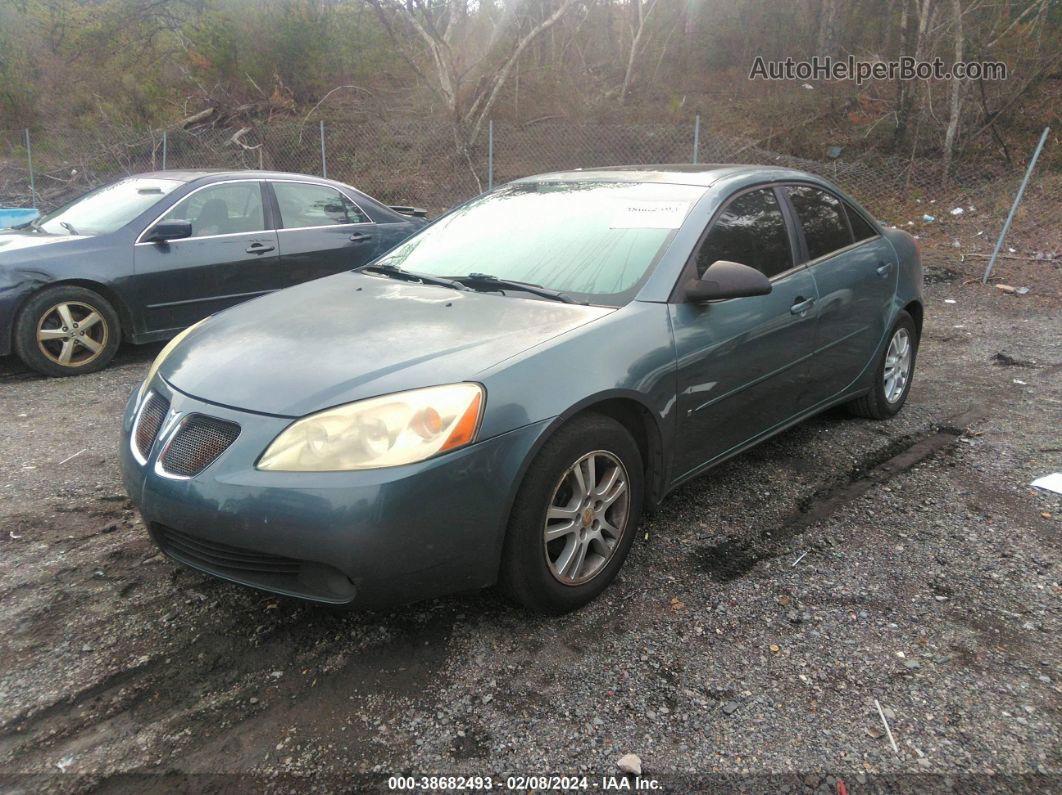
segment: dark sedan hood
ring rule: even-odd
[[[610,313],[611,309],[455,290],[354,273],[343,273],[275,293],[227,310],[191,333],[166,360],[160,372],[173,386],[197,398],[246,410],[285,416],[299,416],[351,401],[402,390],[475,379],[481,371],[542,342]]]
[[[7,262],[16,259],[21,261],[23,257],[17,255],[29,255],[37,253],[32,249],[39,249],[46,246],[59,245],[69,245],[91,238],[91,236],[77,235],[58,235],[39,232],[19,231],[0,231],[0,262]],[[16,257],[7,256],[10,254]]]

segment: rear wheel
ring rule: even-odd
[[[587,413],[560,429],[537,454],[519,491],[510,520],[503,557],[500,584],[503,590],[517,601],[534,610],[560,614],[580,607],[596,597],[615,577],[629,551],[642,509],[644,478],[641,455],[629,432],[617,421],[601,415]]]
[[[914,371],[918,342],[916,326],[912,317],[906,312],[901,312],[892,330],[888,341],[876,367],[874,383],[868,394],[848,404],[850,411],[858,416],[876,419],[887,419],[898,413],[907,399]]]
[[[25,365],[45,375],[56,377],[99,371],[109,363],[117,350],[121,338],[117,313],[108,301],[93,291],[77,286],[60,286],[43,290],[32,298],[20,312],[15,329],[15,351]]]

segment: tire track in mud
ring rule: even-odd
[[[753,538],[728,537],[720,542],[702,547],[696,554],[700,567],[718,582],[727,582],[747,574],[760,562],[786,553],[789,542],[867,492],[953,445],[975,423],[985,419],[988,410],[979,407],[971,408],[923,433],[895,439],[881,449],[868,454],[848,476],[800,501],[797,510],[787,518]]]
[[[436,681],[447,659],[449,639],[458,609],[448,602],[430,611],[339,616],[286,601],[266,624],[257,626],[251,639],[246,639],[246,615],[227,610],[192,637],[175,638],[170,648],[116,671],[73,694],[21,713],[0,726],[0,763],[12,770],[30,749],[35,763],[23,772],[49,772],[49,766],[68,758],[102,774],[157,770],[152,763],[165,758],[168,766],[188,770],[248,769],[261,762],[263,753],[284,740],[292,729],[318,738],[340,731],[354,761],[378,739],[372,728],[354,724],[351,717],[367,714],[370,701],[375,719],[398,722],[402,710],[432,697],[426,682]]]

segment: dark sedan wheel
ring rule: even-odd
[[[15,352],[27,366],[45,375],[57,377],[99,371],[110,362],[118,348],[120,333],[117,313],[108,301],[93,291],[78,286],[62,286],[44,290],[32,298],[20,312],[15,333]]]
[[[603,415],[589,414],[573,420],[550,439],[532,462],[515,502],[508,529],[500,579],[501,587],[513,598],[531,609],[559,614],[575,609],[592,600],[612,581],[627,556],[641,512],[644,485],[643,464],[636,442],[620,423]]]
[[[913,318],[906,312],[901,312],[890,333],[889,339],[876,365],[874,383],[869,393],[849,404],[849,409],[858,416],[876,419],[887,419],[898,413],[907,399],[914,371],[918,342],[917,330]]]

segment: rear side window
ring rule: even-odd
[[[273,186],[279,206],[283,228],[287,229],[365,223],[369,220],[355,204],[337,190],[326,186],[287,182],[274,182]]]
[[[844,214],[843,206],[837,198],[821,190],[806,186],[795,186],[786,188],[788,195],[803,228],[810,260],[815,260],[847,246],[853,242]]]
[[[716,219],[698,255],[697,264],[698,275],[702,275],[709,266],[720,259],[754,267],[769,278],[792,267],[791,250],[783,214],[771,188],[751,191],[735,198]]]
[[[845,208],[854,237],[855,242],[859,242],[875,236],[878,234],[877,230],[859,213],[852,207],[845,202]]]

